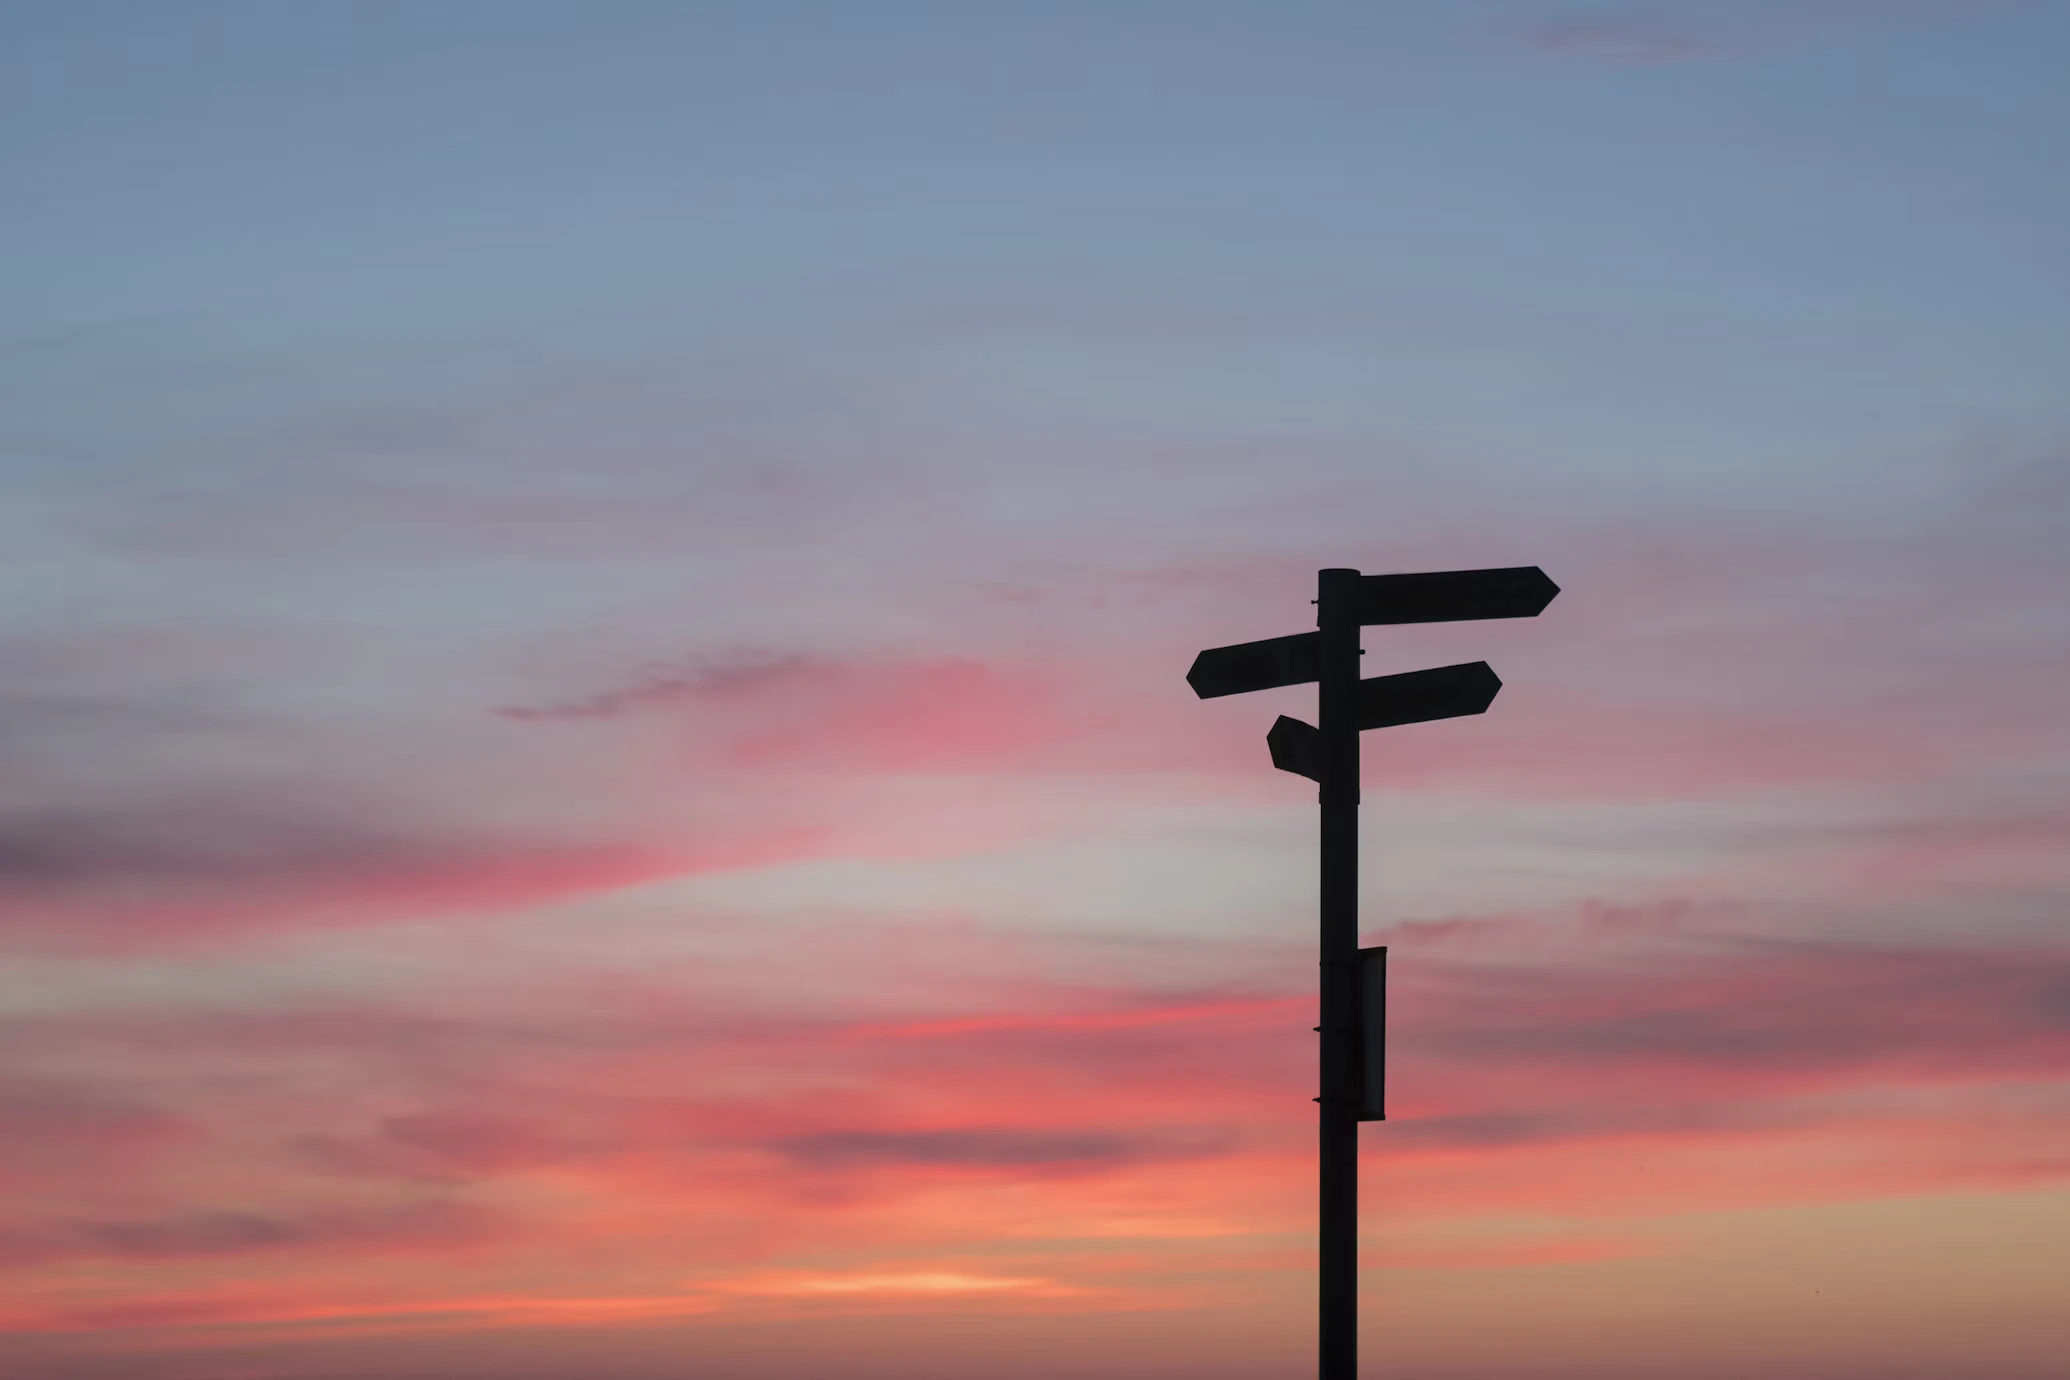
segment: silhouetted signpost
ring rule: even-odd
[[[1559,591],[1538,567],[1371,575],[1346,568],[1318,572],[1317,631],[1202,651],[1186,677],[1199,697],[1208,698],[1317,681],[1317,725],[1281,716],[1266,736],[1274,766],[1312,779],[1320,785],[1320,1145],[1318,1374],[1321,1380],[1355,1380],[1357,1364],[1357,1128],[1359,1121],[1384,1119],[1385,947],[1358,948],[1358,820],[1361,730],[1483,713],[1501,686],[1485,661],[1361,680],[1359,672],[1361,626],[1537,616]]]

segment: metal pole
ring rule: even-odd
[[[1320,858],[1319,1317],[1318,1380],[1357,1380],[1358,1129],[1361,1048],[1358,940],[1358,817],[1360,764],[1357,707],[1360,648],[1359,571],[1327,568],[1319,572],[1317,605],[1320,648],[1318,715],[1323,761],[1320,801]]]

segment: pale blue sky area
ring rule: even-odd
[[[232,385],[133,402],[216,431],[234,414],[342,411],[478,382],[636,366],[669,378],[745,368],[839,374],[957,409],[939,390],[960,381],[982,407],[1002,391],[1036,413],[1182,434],[1295,429],[1403,435],[1587,470],[1644,470],[1646,452],[1703,470],[1846,463],[1910,431],[2059,422],[2070,287],[2059,267],[2070,203],[2064,169],[2070,8],[2053,4],[1430,4],[108,5],[7,5],[0,84],[7,196],[5,314],[16,430],[54,442],[102,436],[110,357],[277,362],[262,405]],[[42,460],[10,456],[9,472],[33,484]]]

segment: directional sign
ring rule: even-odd
[[[1528,617],[1537,616],[1560,591],[1538,566],[1362,576],[1358,582],[1359,622],[1365,625]]]
[[[1320,661],[1320,635],[1315,631],[1208,650],[1199,653],[1186,678],[1199,698],[1220,697],[1318,680]]]
[[[1319,730],[1303,721],[1280,715],[1268,733],[1267,742],[1275,768],[1304,776],[1320,784],[1322,775],[1322,744]]]
[[[1485,713],[1502,684],[1485,661],[1481,661],[1361,680],[1358,687],[1358,726],[1362,730]]]
[[[1386,1118],[1386,948],[1359,949],[1359,731],[1484,713],[1502,685],[1485,661],[1359,679],[1362,626],[1537,616],[1560,591],[1538,567],[1373,575],[1343,566],[1317,572],[1316,631],[1203,651],[1186,677],[1202,699],[1318,681],[1317,725],[1281,715],[1266,736],[1274,767],[1317,782],[1320,823],[1318,870],[1319,1007],[1317,1232],[1319,1380],[1355,1380],[1359,1369],[1358,1122]]]

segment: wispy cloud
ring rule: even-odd
[[[1542,54],[1627,66],[1663,66],[1720,57],[1732,51],[1730,44],[1634,16],[1605,16],[1552,18],[1516,25],[1516,37],[1526,48]]]
[[[352,924],[410,915],[526,904],[696,867],[687,856],[669,860],[640,847],[610,842],[473,834],[425,820],[377,819],[333,801],[252,788],[230,795],[0,814],[0,925],[18,938],[84,948],[181,943],[200,936],[282,924]]]
[[[606,719],[641,710],[724,699],[771,689],[788,681],[826,678],[838,668],[804,655],[749,651],[678,666],[651,666],[628,684],[552,704],[503,706],[494,711],[504,717],[523,722]]]
[[[1835,36],[1913,24],[1943,24],[1986,19],[2017,11],[2020,0],[1802,0],[1798,4],[1740,0],[1735,3],[1585,9],[1511,21],[1504,30],[1520,47],[1542,55],[1617,66],[1648,67],[1763,54]]]
[[[426,1200],[369,1212],[358,1210],[310,1211],[292,1214],[234,1209],[196,1209],[157,1219],[115,1219],[36,1222],[8,1228],[0,1238],[0,1261],[16,1266],[80,1260],[155,1262],[261,1254],[407,1254],[426,1249],[442,1251],[489,1242],[499,1234],[494,1216],[461,1202]]]

